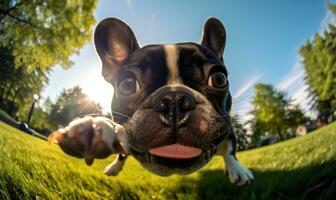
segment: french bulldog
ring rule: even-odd
[[[134,156],[145,168],[158,175],[167,176],[174,173],[188,174],[203,167],[216,153],[223,156],[227,174],[231,182],[240,185],[251,184],[254,180],[252,172],[240,164],[235,155],[236,139],[231,123],[229,115],[232,103],[229,87],[228,74],[223,58],[223,54],[226,40],[226,31],[221,22],[215,18],[209,18],[205,23],[200,44],[190,42],[164,45],[151,45],[140,47],[132,30],[125,22],[115,18],[107,18],[100,22],[96,28],[94,35],[94,39],[96,50],[102,62],[102,74],[106,81],[112,84],[114,91],[112,106],[113,120],[102,117],[86,117],[78,119],[51,135],[50,140],[56,140],[67,154],[85,159],[86,163],[90,166],[95,158],[104,158],[112,154],[118,154],[117,159],[104,170],[107,175],[117,175],[122,168],[128,155]]]

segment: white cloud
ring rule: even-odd
[[[132,0],[125,0],[126,3],[129,8],[133,7],[132,6]]]
[[[251,77],[250,76],[248,80],[244,81],[244,82],[238,90],[233,96],[233,99],[237,99],[241,97],[253,87],[256,83],[257,82],[261,79],[263,75],[261,74],[256,75]]]
[[[292,100],[292,105],[299,105],[308,115],[312,115],[312,112],[309,110],[310,106],[309,98],[309,94],[307,89],[308,87],[305,83],[304,76],[305,78],[305,71],[301,61],[302,61],[302,57],[298,57],[297,60],[290,71],[282,78],[276,86],[277,89],[283,91],[287,93],[289,98]]]
[[[151,30],[156,20],[157,16],[156,14],[152,14],[149,20],[149,27]]]
[[[278,84],[276,84],[276,88],[283,91],[286,91],[296,86],[299,81],[304,78],[305,72],[301,62],[303,62],[302,61],[301,57],[298,57],[298,58],[291,70],[282,78]]]
[[[294,104],[297,104],[304,105],[304,107],[309,107],[308,104],[308,97],[307,90],[308,86],[306,85],[304,85],[300,87],[293,92],[291,98],[292,99]]]

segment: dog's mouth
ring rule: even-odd
[[[130,147],[131,154],[143,163],[154,163],[159,166],[164,167],[175,170],[183,170],[187,168],[191,168],[195,167],[195,169],[205,165],[211,158],[216,152],[216,146],[212,145],[208,150],[203,150],[199,148],[188,146],[183,145],[176,143],[177,144],[172,144],[164,146],[149,149],[149,150],[144,152],[136,149],[132,147]]]
[[[168,145],[160,147],[150,149],[149,152],[152,156],[154,156],[162,158],[177,160],[183,160],[192,159],[197,157],[201,155],[202,151],[201,149],[193,147],[181,145],[182,144],[170,144],[172,145]]]

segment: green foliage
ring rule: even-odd
[[[247,130],[245,129],[243,124],[241,123],[238,115],[235,114],[231,116],[231,124],[232,126],[237,139],[236,147],[238,151],[245,150],[251,147],[250,142],[250,135],[247,135]]]
[[[260,140],[267,135],[267,130],[266,132],[262,126],[262,121],[261,123],[259,119],[254,118],[246,122],[249,124],[252,131],[251,140],[251,145],[252,147],[256,147],[260,144]]]
[[[300,53],[303,58],[303,63],[306,73],[305,79],[306,83],[310,88],[309,92],[315,104],[315,107],[319,110],[329,111],[331,113],[336,110],[336,78],[335,80],[336,74],[336,28],[335,24],[329,24],[328,28],[326,29],[322,35],[316,34],[313,40],[309,40],[300,48]],[[333,14],[336,14],[336,5],[331,4],[327,4],[327,6]]]
[[[57,128],[56,127],[52,125],[52,124],[49,120],[49,112],[47,107],[46,106],[50,100],[51,99],[47,99],[44,101],[44,105],[43,107],[39,105],[35,106],[35,108],[33,112],[29,126],[31,127],[39,133],[43,134],[44,135],[48,135],[53,131]]]
[[[289,100],[286,99],[284,93],[275,89],[272,85],[269,85],[260,83],[255,86],[255,95],[253,98],[252,103],[254,107],[252,113],[254,115],[254,119],[251,121],[254,134],[257,134],[252,139],[255,140],[263,136],[266,132],[271,135],[279,135],[280,139],[284,140],[284,135],[290,128],[294,129],[301,124],[307,120],[301,110],[298,106],[291,107]]]
[[[87,95],[82,92],[82,90],[78,85],[76,87],[62,91],[54,103],[48,98],[43,101],[36,102],[35,106],[29,126],[41,134],[48,135],[52,132],[56,130],[59,126],[63,126],[68,125],[68,123],[76,117],[83,115],[90,114],[101,114],[102,110],[101,106],[97,103],[89,99]],[[27,117],[27,113],[25,113],[24,119],[25,121]]]
[[[23,66],[14,66],[14,58],[12,52],[10,48],[0,47],[0,107],[7,111],[11,116],[15,116],[17,113],[23,120],[26,116],[28,111],[33,100],[33,94],[39,94],[43,87],[49,82],[47,77],[48,73],[40,69],[36,69],[32,71],[27,68]]]
[[[259,121],[259,125],[262,130],[266,132],[266,131],[273,135],[277,134],[282,135],[286,131],[288,127],[284,126],[286,121],[285,117],[285,108],[288,104],[284,97],[285,97],[284,93],[275,91],[274,86],[263,84],[257,84],[255,87],[255,95],[253,98],[252,103],[254,107],[253,113],[257,121]]]
[[[79,86],[75,86],[74,88],[63,90],[57,99],[56,102],[50,105],[49,120],[55,127],[59,125],[65,126],[72,120],[76,117],[88,114],[101,114],[102,110],[101,106],[97,103],[88,98],[88,96],[82,92],[82,90]]]
[[[296,106],[291,106],[290,109],[287,110],[287,114],[288,118],[287,123],[288,121],[288,126],[293,129],[293,128],[295,129],[291,131],[295,131],[295,130],[298,125],[304,124],[303,123],[308,121],[309,119],[308,117],[304,115],[303,111],[301,109],[298,105],[294,105]]]
[[[96,4],[96,0],[88,0],[84,1],[70,0],[61,2],[57,0],[19,0],[13,1],[9,0],[0,2],[0,46],[11,46],[14,59],[15,66],[25,66],[30,70],[37,69],[46,70],[57,64],[68,68],[71,64],[69,58],[72,54],[77,53],[82,46],[90,40],[91,36],[91,28],[95,22],[93,14]]]
[[[247,199],[258,200],[281,199],[333,199],[336,195],[336,179],[335,175],[336,165],[335,159],[336,151],[336,141],[329,138],[336,138],[336,122],[307,135],[265,147],[237,153],[238,159],[253,171],[256,181],[253,185],[240,187],[230,184],[223,171],[223,160],[218,156],[212,159],[208,165],[195,173],[186,176],[176,175],[165,177],[160,177],[147,171],[133,157],[129,158],[120,174],[115,177],[109,177],[103,174],[102,170],[113,160],[114,156],[103,160],[98,160],[90,167],[86,166],[83,160],[68,156],[61,151],[57,145],[50,146],[44,141],[21,132],[0,122],[0,199],[118,199]]]
[[[5,0],[0,2],[0,107],[12,116],[18,115],[21,119],[25,119],[33,99],[33,94],[39,94],[44,86],[48,84],[48,74],[52,67],[57,64],[66,68],[71,66],[70,55],[77,53],[82,46],[90,40],[91,34],[91,28],[95,21],[93,17],[93,12],[96,5],[96,0],[90,0],[81,2],[74,0],[60,2],[56,0],[34,0],[30,1],[26,0]]]

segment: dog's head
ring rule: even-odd
[[[138,43],[130,27],[119,19],[109,18],[100,22],[96,29],[94,38],[97,51],[102,61],[104,78],[114,86],[114,95],[112,105],[112,113],[121,113],[131,117],[118,121],[123,124],[127,132],[131,152],[145,167],[160,175],[168,175],[175,172],[180,173],[189,173],[205,165],[216,151],[216,146],[226,136],[230,129],[230,122],[229,113],[231,105],[231,97],[229,91],[228,74],[222,58],[225,45],[226,35],[224,27],[218,19],[210,18],[205,22],[201,44],[188,42],[169,45],[151,45],[140,48]]]

